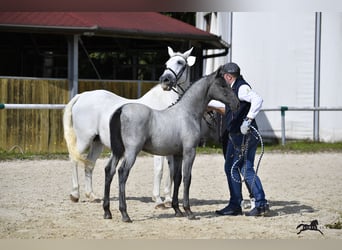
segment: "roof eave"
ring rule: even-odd
[[[98,29],[98,26],[86,27],[76,27],[56,26],[35,25],[31,25],[11,24],[0,24],[0,29],[4,31],[12,31],[33,32],[38,32],[59,33],[68,33],[81,34],[84,32],[90,31],[94,31]]]
[[[17,31],[26,32],[30,32],[64,34],[75,34],[89,36],[95,36],[116,37],[123,38],[140,39],[163,40],[186,41],[197,41],[204,45],[202,49],[227,49],[231,46],[219,37],[212,34],[208,36],[183,33],[178,34],[165,32],[144,32],[140,30],[129,30],[109,29],[98,27],[97,25],[89,27],[52,26],[34,25],[6,24],[0,24],[0,30],[6,31],[19,32]]]
[[[205,49],[226,49],[230,47],[226,42],[219,37],[215,35],[211,34],[211,36],[199,35],[184,33],[177,34],[173,33],[163,32],[143,32],[140,30],[114,30],[110,29],[98,28],[94,34],[100,36],[107,36],[127,38],[143,39],[160,40],[166,40],[189,41],[198,41],[207,45]]]

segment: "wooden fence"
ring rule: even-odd
[[[0,149],[4,151],[17,150],[34,153],[62,153],[67,152],[66,145],[63,136],[62,115],[64,111],[58,110],[2,109],[0,112]],[[64,79],[10,78],[0,78],[0,103],[27,104],[66,104],[69,100],[68,81]],[[109,81],[87,80],[79,80],[79,93],[90,90],[101,89],[105,89],[127,98],[136,98],[139,96],[138,81]],[[154,86],[157,82],[141,82],[140,94],[143,95]]]

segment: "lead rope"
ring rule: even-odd
[[[250,126],[256,133],[258,136],[260,140],[261,150],[261,151],[258,161],[257,166],[255,170],[255,175],[254,175],[251,187],[251,191],[253,190],[254,182],[255,184],[255,179],[257,175],[260,165],[261,160],[264,154],[264,145],[262,137],[258,130],[254,127],[252,126]]]
[[[231,176],[234,181],[240,183],[246,181],[246,177],[247,163],[248,143],[249,139],[244,135],[241,147],[241,152],[242,152],[239,156],[239,157],[233,164],[233,165],[231,169]],[[264,153],[264,145],[262,137],[258,130],[254,127],[250,126],[256,133],[259,138],[261,146],[261,152],[258,161],[255,171],[250,189],[252,193],[252,191],[255,183],[255,179],[257,175],[260,165],[260,163]],[[242,158],[242,153],[244,157],[244,163],[243,172],[242,174],[239,168],[238,170],[239,172],[242,177],[241,181],[235,178],[233,174],[233,171],[236,166],[236,165]],[[254,136],[253,133],[252,136]]]

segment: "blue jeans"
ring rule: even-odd
[[[255,199],[255,207],[266,205],[267,201],[265,198],[265,194],[259,177],[255,175],[254,165],[254,161],[259,139],[255,132],[251,131],[245,136],[239,133],[237,134],[230,134],[229,136],[226,153],[225,170],[227,178],[230,195],[229,206],[233,209],[240,208],[241,201],[243,200],[242,191],[241,174],[247,183],[248,187],[251,189],[252,195]],[[246,156],[243,150],[242,152],[242,145],[244,141],[248,143],[247,151]]]

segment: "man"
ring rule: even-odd
[[[227,106],[225,109],[226,128],[228,136],[225,159],[225,171],[227,178],[230,195],[230,199],[228,205],[224,208],[215,212],[219,215],[230,216],[242,215],[241,201],[243,200],[242,195],[242,186],[241,175],[243,176],[250,191],[255,200],[255,207],[244,215],[249,216],[259,216],[263,215],[269,210],[269,206],[265,198],[265,194],[260,180],[253,169],[256,150],[258,145],[259,139],[255,131],[250,128],[250,125],[257,129],[257,125],[255,119],[261,108],[263,100],[257,93],[252,90],[249,84],[245,81],[240,73],[240,67],[235,63],[228,63],[223,66],[223,76],[226,81],[231,87],[240,100],[240,107],[238,111],[232,112]]]

